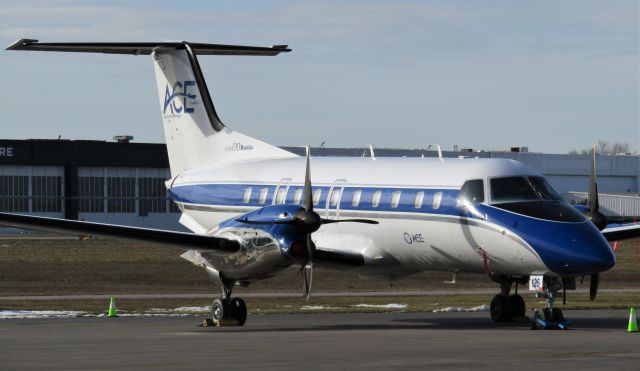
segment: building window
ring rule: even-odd
[[[169,212],[172,213],[180,213],[181,211],[177,203],[171,199],[168,193],[167,192],[166,197],[169,201]]]
[[[399,204],[401,195],[401,191],[395,191],[392,193],[391,202],[391,207],[393,208],[397,208]]]
[[[37,212],[61,212],[61,176],[32,176],[32,211]]]
[[[0,211],[11,212],[29,212],[28,191],[28,176],[0,176]]]
[[[297,189],[296,189],[293,195],[293,204],[299,205],[301,202],[302,195],[303,189],[301,188]]]
[[[316,189],[313,193],[313,205],[315,206],[319,204],[322,192],[322,190],[320,189]]]
[[[442,197],[442,192],[436,192],[433,197],[432,204],[432,209],[439,209],[441,203]]]
[[[104,212],[104,177],[79,177],[79,212],[97,212],[101,213]]]
[[[421,208],[424,198],[424,191],[420,191],[416,193],[416,194],[414,202],[414,207],[417,208]]]
[[[266,188],[261,188],[259,195],[259,202],[260,204],[264,204],[266,201],[268,193],[268,188],[264,187]]]
[[[150,213],[166,213],[166,190],[164,182],[164,178],[138,178],[139,212],[139,216],[146,216]]]
[[[246,187],[244,190],[242,200],[243,203],[249,203],[251,197],[252,189],[251,187]]]
[[[352,201],[352,205],[353,207],[357,207],[359,205],[362,193],[362,191],[360,190],[356,190],[353,194]]]
[[[381,191],[379,190],[377,191],[375,191],[372,198],[372,207],[378,207],[381,197]]]
[[[337,206],[342,194],[342,190],[340,189],[333,189],[331,193],[330,200],[330,205],[331,207],[335,207]]]
[[[107,177],[107,211],[117,213],[130,213],[135,212],[135,178],[131,177]]]

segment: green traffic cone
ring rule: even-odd
[[[115,299],[112,295],[110,302],[108,313],[108,317],[118,317],[116,308]]]
[[[628,327],[628,332],[638,332],[638,326],[636,316],[635,309],[636,308],[632,307],[630,309],[630,313]]]

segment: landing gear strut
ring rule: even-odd
[[[525,317],[526,306],[523,298],[517,294],[517,287],[518,283],[522,283],[522,278],[517,278],[509,276],[496,276],[491,278],[500,284],[500,294],[497,295],[492,299],[490,307],[490,312],[492,320],[496,322],[504,322],[511,321]],[[510,296],[510,290],[514,283],[516,283],[515,293]]]
[[[240,298],[231,298],[233,283],[223,283],[222,288],[222,297],[214,299],[212,306],[212,318],[214,322],[219,325],[223,324],[226,322],[233,325],[242,326],[245,324],[247,316],[247,309],[245,301]]]
[[[563,286],[560,279],[552,277],[544,277],[544,290],[536,293],[536,297],[546,299],[546,306],[542,309],[536,309],[531,324],[531,329],[567,329],[570,324],[570,322],[565,319],[562,312],[559,308],[554,308],[555,299],[560,296],[559,291]]]

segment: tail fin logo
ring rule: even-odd
[[[184,81],[176,81],[172,86],[166,85],[165,93],[165,97],[163,109],[163,114],[178,115],[185,113],[190,113],[194,112],[194,107],[189,105],[197,104],[193,101],[198,97],[194,93],[190,93],[189,90],[194,88],[196,84],[194,80],[186,80]]]

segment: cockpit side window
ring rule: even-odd
[[[484,202],[484,185],[483,180],[479,179],[475,179],[473,180],[469,180],[464,183],[459,194],[458,199],[460,201],[465,201],[471,204],[475,204]]]
[[[560,201],[563,199],[543,177],[524,177],[514,177],[494,178],[490,180],[491,188],[491,203],[515,202],[526,201],[545,200]]]

